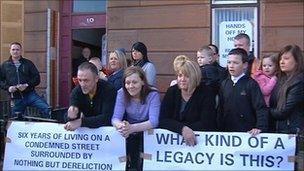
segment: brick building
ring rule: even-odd
[[[37,89],[49,102],[53,107],[64,106],[68,105],[68,93],[72,88],[71,71],[71,61],[80,55],[81,47],[88,46],[92,49],[94,56],[102,57],[104,62],[108,52],[120,47],[126,48],[130,57],[130,49],[132,44],[137,41],[142,41],[147,45],[149,59],[156,64],[157,74],[157,85],[161,92],[165,92],[171,80],[175,78],[172,65],[173,59],[180,54],[185,54],[194,59],[196,50],[203,45],[214,43],[220,47],[220,51],[224,53],[229,46],[223,37],[228,39],[238,27],[244,26],[246,33],[250,33],[253,43],[252,48],[257,57],[269,52],[277,52],[284,46],[291,43],[295,43],[304,49],[304,0],[256,0],[234,1],[210,0],[121,0],[99,0],[88,1],[74,0],[0,0],[0,40],[1,44],[0,53],[1,63],[9,57],[9,42],[18,41],[23,44],[23,55],[34,62],[40,71],[42,81]],[[231,25],[234,29],[226,27]]]

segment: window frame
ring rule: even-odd
[[[104,2],[105,1],[105,10],[103,11],[74,11],[75,3],[77,0],[76,0],[72,0],[72,4],[71,9],[72,7],[72,13],[78,13],[76,14],[81,13],[107,13],[107,9],[108,1],[107,3],[108,0],[99,0]],[[96,0],[90,0],[93,1],[98,1]],[[78,1],[82,1],[80,0],[78,0]]]
[[[253,4],[258,3],[258,0],[220,0],[222,1],[211,0],[211,4]]]
[[[258,58],[259,58],[260,54],[260,41],[261,43],[260,36],[260,1],[258,0],[254,0],[246,2],[244,1],[231,1],[215,2],[214,0],[210,0],[210,9],[211,13],[210,18],[210,24],[211,28],[210,30],[211,32],[210,37],[211,43],[217,45],[219,49],[219,44],[221,42],[217,42],[218,44],[216,44],[215,36],[216,32],[214,31],[218,28],[215,28],[215,9],[227,9],[232,8],[230,9],[237,8],[250,7],[254,9],[254,21],[256,25],[253,29],[254,35],[253,33],[253,37],[254,45],[251,39],[251,43],[252,45],[254,56]],[[225,3],[227,2],[232,2],[230,3]]]

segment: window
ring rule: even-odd
[[[257,34],[258,36],[258,22],[257,20],[258,16],[257,5],[256,1],[249,0],[245,1],[228,1],[212,0],[212,40],[213,44],[217,45],[219,49],[219,54],[220,56],[219,61],[220,65],[225,67],[227,63],[227,56],[230,50],[234,48],[233,41],[235,36],[240,33],[245,33],[249,36],[251,40],[251,44],[250,48],[256,57],[257,56],[258,46],[256,46],[258,43]]]
[[[106,12],[106,5],[107,1],[105,0],[74,0],[73,3],[73,12]]]
[[[257,3],[257,0],[213,0],[212,3],[213,4],[244,4],[253,3]]]

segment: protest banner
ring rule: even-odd
[[[63,124],[36,122],[22,122],[14,121],[8,128],[5,153],[3,170],[125,170],[125,162],[122,161],[125,159],[125,139],[112,127],[101,127],[96,129],[80,128],[74,131],[66,131]]]
[[[262,133],[256,136],[252,136],[248,133],[234,133],[212,132],[195,132],[198,144],[193,147],[187,146],[182,136],[167,130],[158,129],[146,131],[144,135],[144,154],[142,155],[144,159],[144,170],[294,170],[294,162],[290,160],[295,156],[295,135]]]

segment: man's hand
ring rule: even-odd
[[[25,90],[28,86],[28,84],[18,84],[17,87],[17,89],[21,91],[21,92]]]
[[[11,93],[15,93],[13,92],[17,91],[17,86],[10,86],[8,89],[8,91]]]
[[[77,118],[77,116],[79,112],[79,111],[78,107],[74,106],[70,106],[68,110],[67,115],[69,119],[73,119]]]
[[[186,142],[186,145],[191,146],[193,146],[197,144],[196,139],[196,137],[192,129],[186,126],[185,125],[182,129],[182,135]]]
[[[68,131],[73,131],[80,127],[82,122],[81,118],[77,119],[76,120],[67,122],[64,126],[64,129]]]
[[[253,136],[259,135],[258,134],[262,131],[260,129],[254,128],[249,131],[247,132],[249,133]]]

